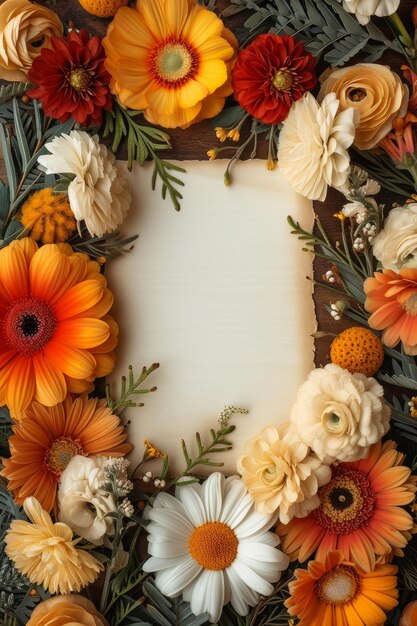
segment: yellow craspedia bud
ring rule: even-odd
[[[34,240],[43,242],[41,244],[60,243],[66,242],[76,230],[76,221],[70,206],[68,198],[65,194],[54,195],[53,188],[46,188],[38,191],[31,195],[22,206],[20,220],[23,226],[28,230],[30,235]]]
[[[129,0],[79,0],[82,7],[89,13],[95,16],[103,18],[113,17],[121,7],[128,5]]]
[[[372,376],[378,371],[382,364],[384,356],[383,347],[379,338],[368,329],[360,327],[352,327],[345,330],[336,337],[331,344],[330,355],[332,363],[336,364],[352,373],[361,373],[368,377]]]

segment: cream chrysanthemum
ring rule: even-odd
[[[77,221],[84,221],[90,234],[99,237],[108,232],[114,231],[118,225],[122,223],[129,209],[131,201],[126,172],[116,161],[114,156],[104,145],[99,143],[98,135],[91,137],[87,132],[74,130],[68,135],[64,134],[54,139],[45,146],[49,154],[40,156],[38,161],[48,174],[70,174],[74,176],[68,187],[68,194],[71,208]]]
[[[343,8],[349,13],[353,13],[359,22],[364,25],[368,23],[373,15],[380,17],[385,17],[391,15],[397,10],[401,0],[343,0]],[[342,0],[337,0],[341,2]]]
[[[255,437],[247,442],[244,453],[238,460],[238,470],[241,474],[249,492],[255,501],[255,510],[259,513],[264,515],[278,511],[280,520],[284,524],[288,523],[294,516],[303,517],[307,515],[321,503],[317,495],[317,490],[331,479],[331,469],[317,458],[303,442],[293,436],[290,425],[287,421],[276,428],[265,428]]]
[[[304,97],[293,104],[281,130],[278,155],[280,172],[293,189],[309,199],[324,201],[328,186],[340,188],[347,180],[350,168],[350,161],[348,150],[355,138],[355,129],[359,121],[359,114],[354,108],[339,111],[339,102],[334,93],[326,96],[320,106],[312,94],[308,92]]]
[[[335,364],[329,364],[325,367],[313,370],[299,389],[291,414],[291,420],[297,431],[300,438],[325,462],[342,461],[356,461],[367,456],[371,445],[379,441],[389,428],[390,409],[383,399],[383,387],[373,378],[369,378],[359,373],[353,374]]]
[[[203,483],[177,487],[176,497],[163,493],[157,494],[153,507],[146,510],[145,515],[151,522],[147,525],[150,557],[143,566],[144,571],[156,573],[155,579],[157,587],[165,596],[176,597],[182,593],[184,600],[191,603],[191,610],[196,616],[207,612],[212,622],[216,622],[220,617],[224,605],[230,601],[238,615],[247,615],[249,606],[257,604],[260,595],[267,596],[273,592],[273,585],[288,566],[288,557],[275,547],[279,542],[269,530],[273,522],[273,516],[262,516],[253,510],[253,501],[242,481],[236,477],[225,479],[223,475],[216,471]]]
[[[75,548],[79,540],[74,540],[72,530],[65,523],[53,523],[49,514],[43,510],[36,498],[30,497],[25,500],[23,507],[30,521],[13,520],[5,538],[7,556],[13,561],[18,571],[27,576],[32,583],[41,585],[52,594],[58,593],[65,594],[75,591],[79,591],[84,587],[95,580],[102,569],[101,563],[87,551]]]

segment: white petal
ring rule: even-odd
[[[249,600],[253,600],[253,604],[256,604],[259,595],[250,590],[233,568],[229,567],[225,571],[229,583],[230,591],[230,602],[237,613],[242,616],[247,615],[249,609],[247,605],[252,604]]]
[[[259,542],[253,542],[249,541],[240,541],[238,549],[238,553],[257,560],[274,563],[278,563],[281,559],[282,553],[277,549]]]
[[[171,541],[160,541],[158,536],[157,541],[148,541],[148,551],[150,555],[157,557],[166,558],[170,558],[180,556],[186,556],[189,554],[187,541],[181,541],[177,540]]]
[[[163,594],[171,597],[175,597],[197,577],[202,568],[190,557],[187,559],[183,559],[181,563],[175,567],[158,572],[155,581],[158,588]]]
[[[185,560],[188,558],[183,556],[172,558],[162,558],[151,556],[143,565],[143,570],[149,572],[154,572],[175,567],[181,564]]]
[[[202,490],[202,497],[206,513],[206,518],[208,522],[218,521],[221,513],[224,482],[224,476],[219,472],[215,472],[203,483]]]
[[[176,511],[169,509],[162,509],[154,508],[149,511],[148,518],[155,522],[159,525],[168,529],[176,530],[182,532],[182,536],[191,534],[194,529],[190,521]]]
[[[239,525],[234,528],[235,533],[238,539],[242,539],[256,534],[257,535],[262,534],[269,530],[273,526],[276,515],[262,515],[255,512],[251,512]]]
[[[187,486],[180,488],[180,497],[189,518],[194,526],[197,527],[206,523],[207,519],[205,509],[200,495],[193,489]]]
[[[191,606],[191,610],[196,616],[207,612],[211,621],[216,622],[220,617],[224,604],[224,595],[225,591],[224,578],[224,571],[203,570],[196,581],[192,591]]]
[[[230,566],[243,581],[250,588],[262,595],[267,596],[271,594],[273,590],[273,586],[265,580],[249,567],[242,562],[236,559]]]

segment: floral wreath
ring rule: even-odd
[[[60,624],[91,626],[295,626],[411,626],[417,623],[416,509],[417,397],[417,215],[416,188],[417,68],[416,35],[396,14],[400,0],[234,0],[218,3],[214,0],[79,0],[84,9],[99,18],[111,18],[104,40],[74,23],[64,24],[51,8],[25,0],[5,0],[0,8],[0,134],[6,181],[0,185],[0,451],[0,622],[6,626]],[[334,218],[340,226],[340,238],[333,242],[317,216],[312,234],[288,217],[293,233],[326,264],[320,284],[329,290],[328,311],[335,321],[348,317],[352,324],[332,338],[329,364],[313,370],[298,391],[288,422],[261,430],[239,453],[236,477],[221,474],[221,453],[231,448],[232,415],[246,410],[228,406],[206,438],[197,434],[193,452],[182,442],[184,471],[172,477],[167,456],[146,439],[142,461],[132,471],[125,457],[131,450],[123,419],[125,408],[140,405],[135,396],[157,390],[143,385],[159,364],[124,377],[119,392],[101,382],[114,369],[118,327],[110,312],[114,300],[103,270],[107,261],[127,251],[136,233],[122,239],[119,229],[131,203],[125,167],[115,158],[121,144],[127,147],[127,168],[153,161],[153,183],[179,211],[183,169],[162,157],[171,144],[166,129],[188,126],[211,118],[218,144],[207,152],[210,160],[230,154],[224,181],[229,186],[240,157],[256,151],[266,140],[268,169],[278,169],[291,187],[309,199],[324,202],[330,187],[346,196]],[[377,62],[387,49],[402,73]],[[202,465],[213,468],[207,478],[198,475]],[[234,34],[225,24],[237,24]]]

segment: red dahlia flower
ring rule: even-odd
[[[315,61],[314,57],[306,51],[304,45],[288,35],[263,34],[259,36],[248,46],[239,53],[233,69],[232,82],[235,97],[241,107],[254,117],[267,124],[278,124],[286,118],[293,102],[301,98],[305,92],[314,88],[318,80],[314,73]]]
[[[45,114],[58,120],[62,123],[71,118],[85,126],[100,125],[102,121],[103,110],[109,110],[112,105],[112,99],[109,88],[110,76],[105,68],[105,54],[101,39],[97,36],[90,37],[89,33],[85,30],[77,31],[73,30],[64,38],[52,37],[51,42],[51,49],[43,48],[40,54],[33,63],[28,75],[28,80],[36,86],[28,92],[29,96],[37,99],[42,103]]]

